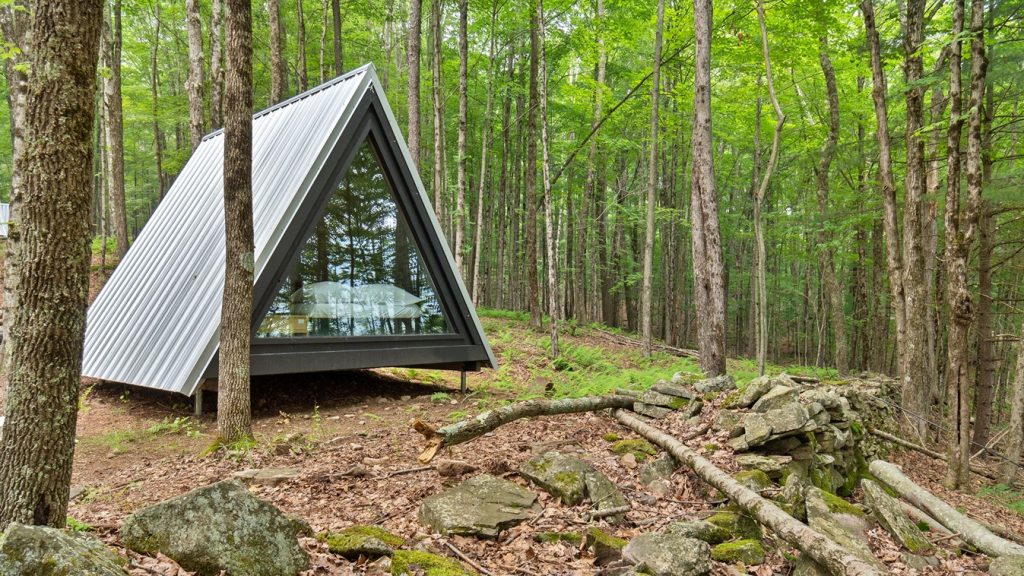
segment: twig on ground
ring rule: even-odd
[[[631,510],[631,506],[627,505],[592,511],[590,514],[590,520],[596,520],[619,514],[623,514]]]
[[[380,479],[386,479],[391,478],[397,476],[421,472],[434,469],[434,466],[419,466],[421,467],[416,467],[397,470],[392,471],[382,476],[378,477]]]
[[[443,542],[445,546],[459,558],[468,564],[478,572],[487,576],[493,576],[493,574],[468,557],[449,541],[445,540]]]

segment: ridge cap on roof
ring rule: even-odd
[[[374,73],[375,67],[371,62],[336,77],[306,91],[291,97],[267,108],[254,113],[251,117],[255,120],[294,103],[302,100],[367,72]],[[223,128],[220,128],[202,137],[201,143],[223,134]]]

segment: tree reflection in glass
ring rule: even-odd
[[[364,142],[347,175],[331,194],[323,220],[316,226],[278,291],[258,331],[259,337],[338,337],[406,334],[442,334],[451,332],[435,290],[404,216],[398,209],[394,195],[369,142]]]

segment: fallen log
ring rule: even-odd
[[[621,345],[630,346],[639,348],[644,345],[640,340],[617,334],[613,332],[599,328],[594,328],[594,331],[602,335],[605,339]],[[680,348],[657,342],[652,342],[652,349],[664,352],[677,356],[699,359],[699,352],[696,350]]]
[[[667,451],[679,461],[685,464],[706,482],[720,491],[761,524],[771,530],[782,539],[799,550],[834,575],[865,576],[882,574],[876,568],[856,557],[849,554],[835,542],[794,518],[773,503],[743,485],[675,438],[659,429],[644,423],[635,416],[623,410],[615,410],[613,414],[617,420]]]
[[[507,405],[492,411],[485,412],[475,417],[436,429],[419,420],[413,422],[413,428],[427,439],[429,445],[418,458],[421,463],[427,464],[441,447],[459,444],[481,436],[505,424],[523,418],[595,411],[611,408],[631,408],[636,400],[632,397],[615,395],[605,396],[558,399],[554,400],[538,399]]]
[[[946,455],[906,440],[881,430],[876,429],[868,426],[867,430],[871,434],[902,447],[919,452],[932,458],[947,461]],[[970,467],[970,471],[980,476],[994,481],[998,481],[997,475],[988,470],[972,464]]]
[[[957,533],[962,540],[990,556],[996,557],[1006,555],[1024,555],[1024,546],[999,537],[980,523],[962,514],[905,476],[897,466],[883,460],[873,460],[868,467],[872,474],[904,499],[933,517],[950,531]]]

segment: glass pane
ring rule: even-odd
[[[330,196],[324,218],[315,228],[279,289],[258,331],[260,337],[337,337],[406,334],[442,334],[451,332],[439,299],[404,217],[398,209],[394,194],[369,143],[365,142],[353,162],[348,174]]]

